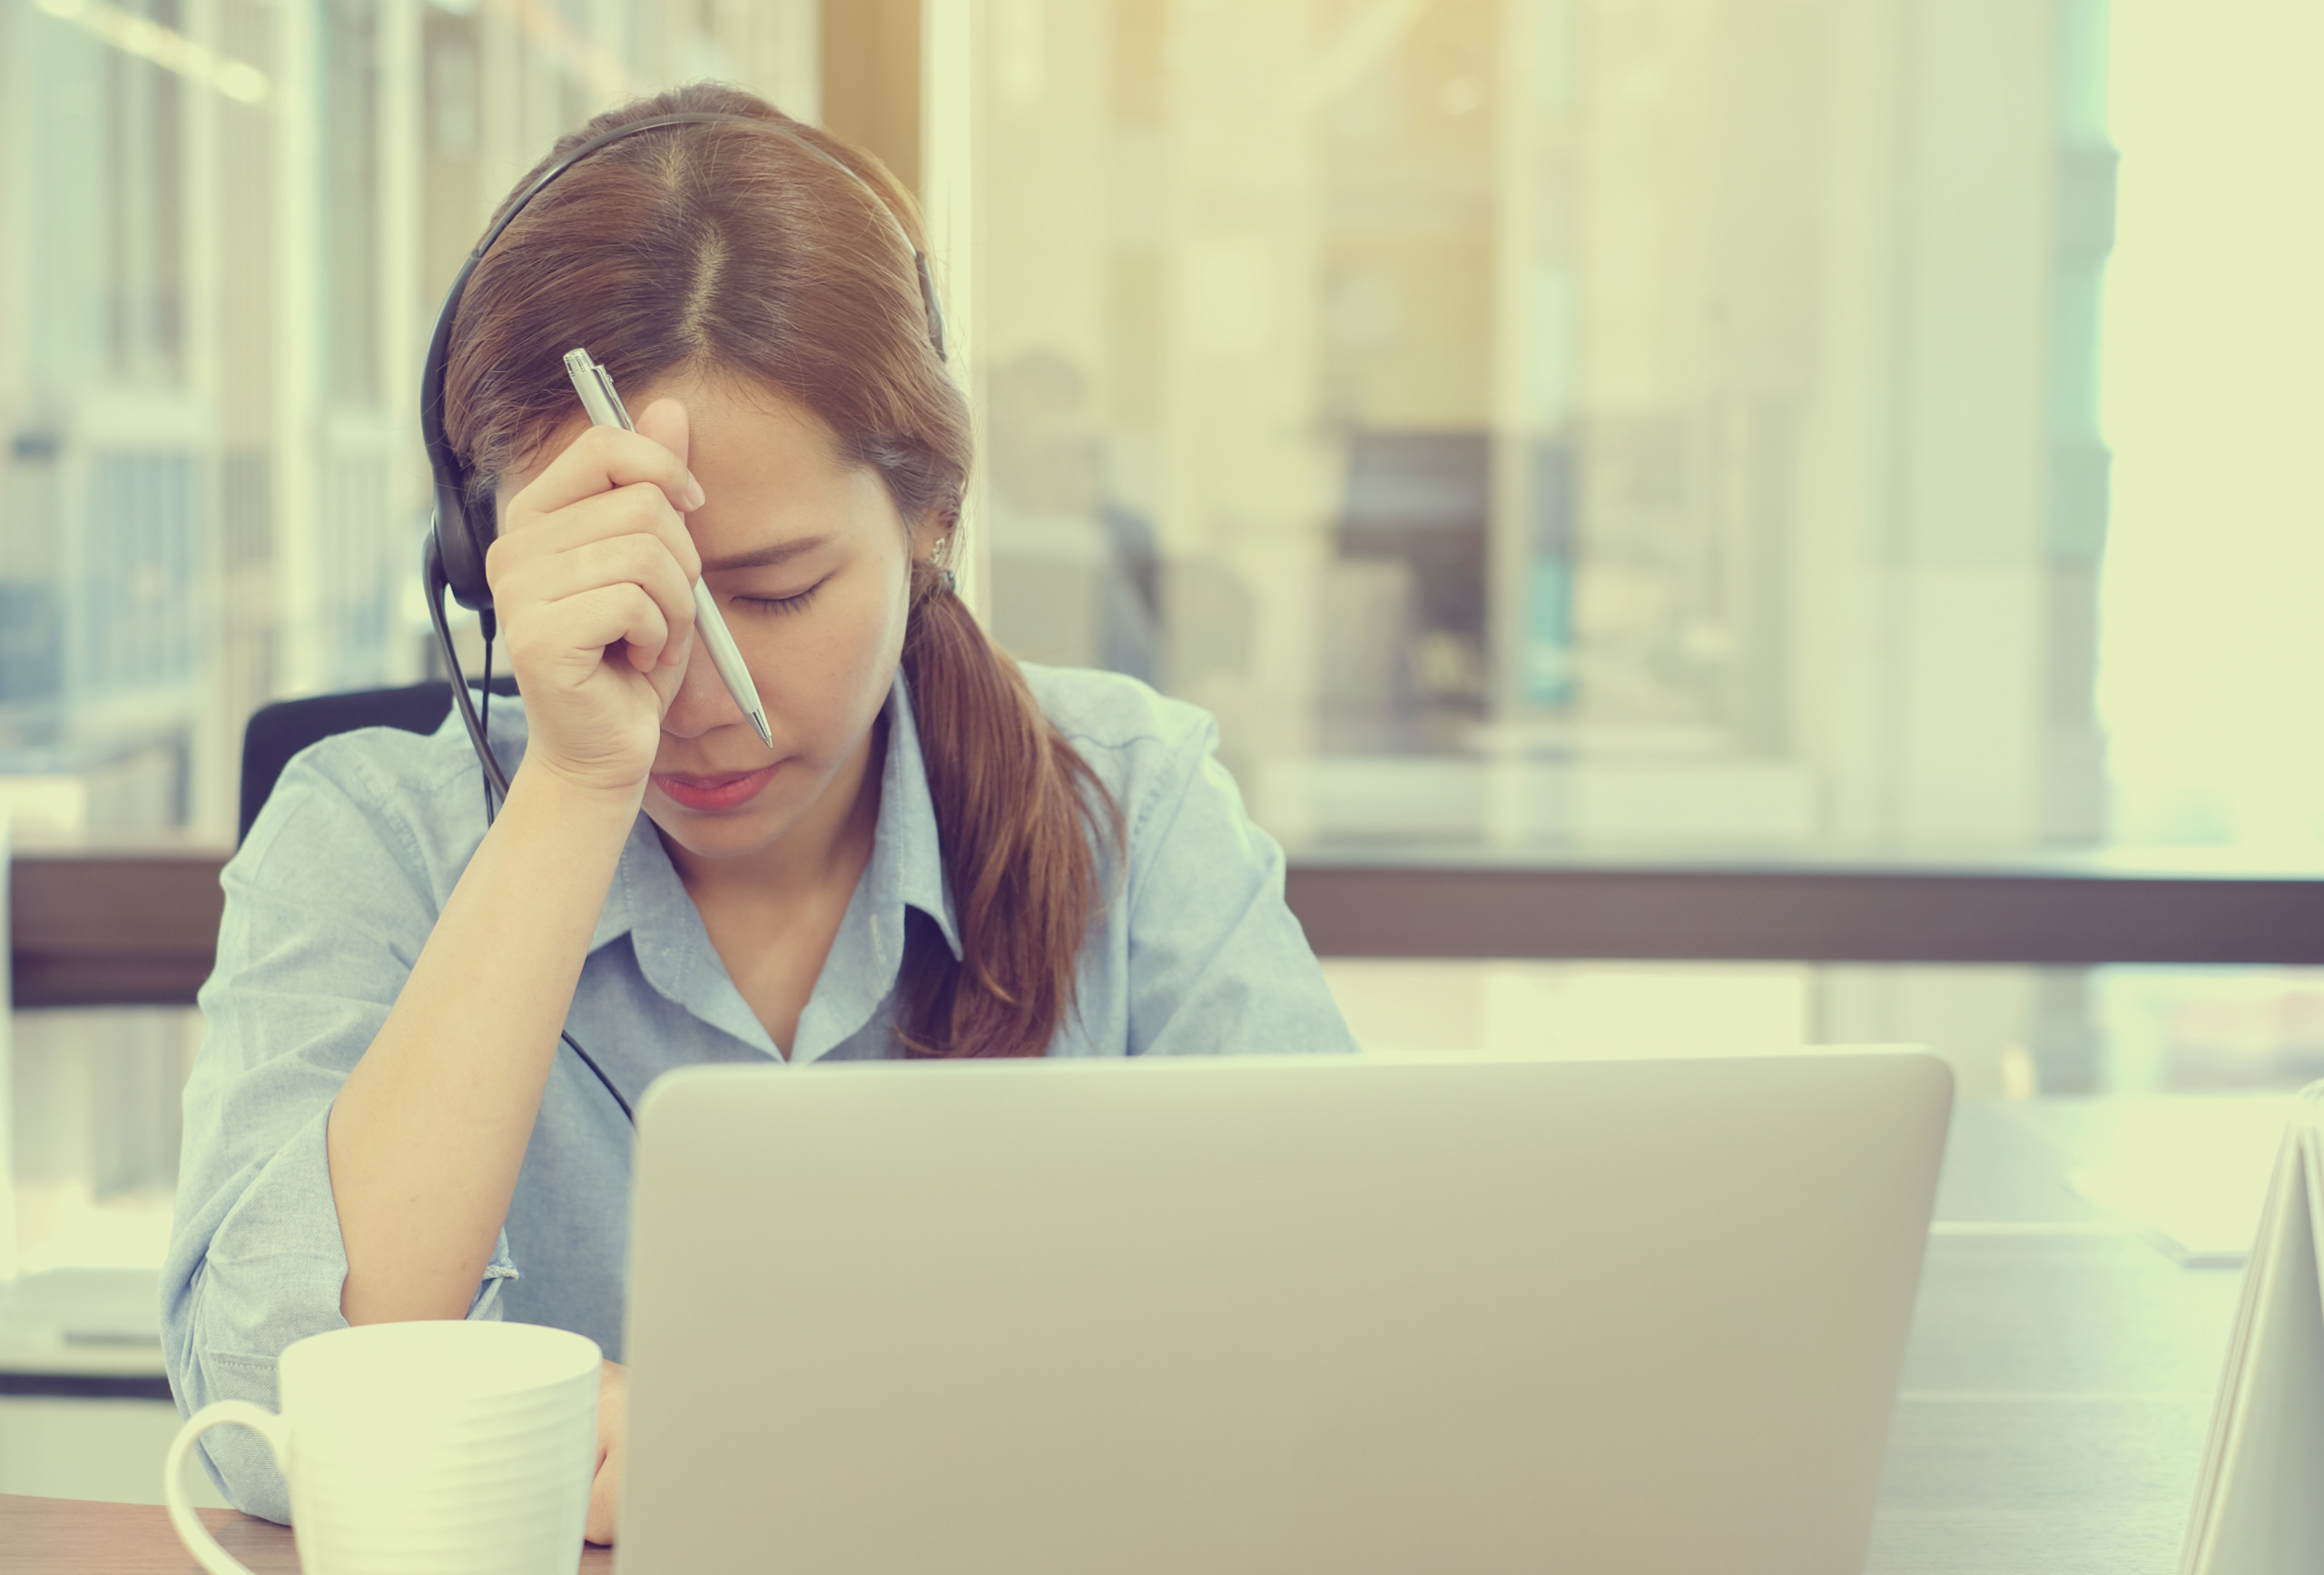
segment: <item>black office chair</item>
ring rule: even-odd
[[[246,838],[284,767],[299,751],[326,737],[368,726],[389,726],[421,734],[434,733],[450,710],[451,697],[447,683],[438,680],[408,686],[321,695],[271,704],[259,710],[247,724],[241,762],[239,842]],[[508,696],[517,694],[514,678],[497,677],[492,685],[495,695]]]

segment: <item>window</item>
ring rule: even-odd
[[[2296,0],[2238,0],[2231,14],[2149,0],[1968,5],[1929,0],[809,0],[510,4],[508,0],[29,0],[0,13],[0,790],[17,845],[231,842],[242,722],[273,697],[419,680],[430,661],[415,565],[430,501],[412,397],[438,303],[493,205],[556,135],[632,94],[704,75],[741,82],[872,147],[921,192],[984,439],[972,526],[990,626],[1027,660],[1111,666],[1211,709],[1254,813],[1304,860],[1359,851],[1472,859],[2010,860],[2128,842],[2261,843],[2307,861],[2324,827],[2324,733],[2309,723],[2324,653],[2305,471],[2319,230],[2297,201],[2324,138],[2301,69],[2324,24]],[[1488,1049],[1719,1021],[1825,1039],[1921,1038],[1955,1048],[1967,1087],[2000,1091],[2278,1084],[2309,1075],[2319,1042],[2309,974],[1539,965],[1333,963],[1359,1029]],[[151,1080],[122,1128],[164,1155],[182,1017],[26,1013],[16,1049],[17,1122],[75,1132],[65,1043]],[[131,1171],[23,1138],[18,1178],[85,1171],[87,1196],[153,1201]]]
[[[2098,842],[2108,831],[2106,763],[2092,701],[2109,458],[2094,424],[2098,305],[2111,243],[2115,158],[2105,138],[2102,5],[1976,10],[1752,0],[1720,6],[1370,0],[1295,7],[996,0],[979,202],[995,626],[1007,645],[1050,659],[1124,666],[1214,708],[1261,818],[1288,838],[1787,848],[1835,843],[2014,848]]]
[[[431,501],[414,419],[417,371],[442,292],[497,198],[560,133],[634,94],[706,74],[748,83],[812,118],[819,80],[817,7],[809,0],[682,7],[352,0],[277,6],[254,0],[41,0],[1,13],[0,187],[13,216],[0,247],[0,412],[9,440],[0,461],[0,776],[20,843],[60,837],[113,844],[165,835],[216,846],[232,840],[241,724],[273,697],[418,680],[428,668],[416,562]]]

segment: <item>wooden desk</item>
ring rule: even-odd
[[[2100,1159],[2132,1109],[2123,1101],[1964,1102],[1955,1115],[1866,1570],[1887,1575],[2174,1575],[2240,1287],[2238,1269],[2183,1269],[2071,1190],[2070,1171]]]
[[[1968,1101],[1956,1113],[1866,1570],[1879,1575],[2173,1575],[2242,1276],[2234,1270],[2183,1270],[2073,1192],[2067,1176],[2101,1157],[2129,1107],[2106,1099],[2021,1104]],[[194,1571],[159,1507],[0,1497],[0,1573]],[[225,1511],[203,1511],[227,1545],[257,1571],[297,1569],[290,1531]],[[595,1549],[583,1560],[584,1570],[610,1570],[611,1552]]]
[[[161,1506],[0,1495],[0,1572],[10,1575],[202,1575],[201,1568],[184,1548]],[[204,1510],[199,1511],[224,1548],[258,1575],[294,1574],[300,1569],[290,1529],[228,1511]],[[614,1564],[611,1548],[586,1548],[579,1570],[609,1575]]]

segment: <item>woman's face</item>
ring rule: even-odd
[[[715,861],[766,850],[804,822],[831,832],[842,822],[862,781],[872,727],[897,669],[908,615],[910,539],[878,472],[841,463],[831,431],[806,409],[765,389],[691,377],[657,385],[628,400],[641,415],[656,398],[678,399],[689,417],[688,465],[707,499],[686,517],[710,588],[752,674],[773,738],[772,751],[762,743],[719,677],[698,635],[680,687],[666,714],[644,808],[676,850]]]

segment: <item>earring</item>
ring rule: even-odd
[[[940,536],[931,550],[930,563],[941,577],[943,589],[949,594],[956,590],[956,577],[950,562],[951,537],[949,534]]]

